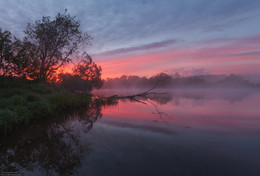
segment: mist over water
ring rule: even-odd
[[[140,97],[135,101],[127,99],[122,99],[110,106],[95,106],[87,110],[74,114],[68,114],[63,117],[55,118],[45,121],[44,125],[40,122],[33,125],[28,129],[15,133],[8,137],[4,137],[0,142],[0,170],[13,170],[26,175],[152,175],[219,175],[258,176],[260,172],[258,165],[260,161],[260,154],[259,150],[260,144],[260,91],[256,89],[219,89],[155,89],[151,91],[163,93],[164,94],[152,94],[147,97]],[[103,96],[118,95],[130,95],[143,92],[147,89],[116,89],[96,90],[92,94]]]
[[[236,88],[217,87],[219,88],[154,88],[151,92],[160,94],[164,94],[165,95],[160,95],[160,97],[166,97],[170,100],[178,98],[195,99],[222,99],[230,101],[238,101],[242,100],[255,93],[260,92],[260,89],[256,88],[241,87],[234,89]],[[149,89],[132,88],[128,89],[124,88],[120,88],[118,89],[109,89],[93,90],[92,93],[99,96],[104,97],[112,96],[115,95],[122,96],[133,95],[145,92]]]
[[[0,0],[1,18],[0,35],[0,176],[260,176],[260,29],[260,0],[240,0],[216,1],[198,0],[194,1],[168,0],[159,1],[153,0],[113,0],[33,1],[18,0],[6,1]]]
[[[148,78],[147,77],[131,76],[122,75],[120,78],[109,78],[104,82],[103,89],[151,89],[149,88],[168,89],[170,90],[175,89],[231,89],[235,90],[242,89],[260,89],[260,82],[256,82],[242,76],[232,74],[228,75],[203,75],[182,77],[177,73],[174,75],[170,75],[166,73],[160,73]]]

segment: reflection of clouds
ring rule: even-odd
[[[178,89],[174,91],[174,90],[169,93],[173,98],[174,100],[183,99],[187,99],[194,100],[194,104],[201,105],[199,104],[203,105],[203,100],[212,100],[219,99],[226,100],[232,103],[233,102],[237,102],[242,101],[247,98],[251,95],[260,91],[257,89],[248,89],[244,88],[236,90],[235,90],[228,88],[220,88],[218,89],[210,88],[208,89],[184,89],[182,90]]]
[[[132,130],[138,130],[147,131],[155,133],[160,133],[170,135],[174,135],[178,133],[178,132],[171,128],[166,128],[162,125],[160,124],[158,120],[152,120],[153,124],[138,124],[133,123],[129,122],[125,122],[109,121],[103,122],[103,124],[120,128],[128,128]],[[154,124],[155,122],[156,124],[155,126]]]
[[[174,105],[178,106],[180,103],[180,102],[179,98],[174,98]]]

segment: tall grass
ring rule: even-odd
[[[51,85],[44,83],[37,83],[25,80],[13,80],[13,78],[7,79],[1,78],[0,93],[0,133],[5,134],[9,133],[19,127],[28,125],[32,121],[39,118],[42,118],[57,114],[58,113],[77,108],[82,107],[88,107],[91,101],[91,97],[88,95],[77,95],[65,90],[60,87],[56,85]]]

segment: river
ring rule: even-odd
[[[94,176],[98,175],[114,176],[118,175],[123,176],[133,175],[138,176],[171,176],[175,175],[188,176],[260,176],[260,91],[244,90],[239,91],[213,90],[182,90],[170,91],[166,90],[166,94],[154,95],[148,98],[141,98],[134,100],[123,99],[112,105],[106,106],[94,105],[86,110],[81,110],[72,114],[63,114],[56,117],[35,122],[26,129],[19,130],[7,137],[2,137],[0,141],[0,173],[9,172],[19,175],[71,175]],[[106,91],[100,91],[93,94],[109,95],[114,93]],[[124,92],[124,94],[131,94],[131,92]]]

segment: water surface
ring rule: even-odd
[[[174,175],[217,176],[240,176],[260,176],[260,170],[260,107],[260,92],[244,90],[238,91],[211,90],[181,91],[168,91],[168,94],[152,95],[147,99],[141,98],[137,101],[121,100],[116,104],[109,106],[102,106],[94,105],[87,109],[72,114],[68,114],[35,123],[26,129],[21,130],[7,137],[1,137],[0,146],[0,171],[16,172],[23,175],[124,175],[161,175],[170,176]],[[104,91],[96,94],[112,94]],[[123,92],[129,95],[130,92]]]

